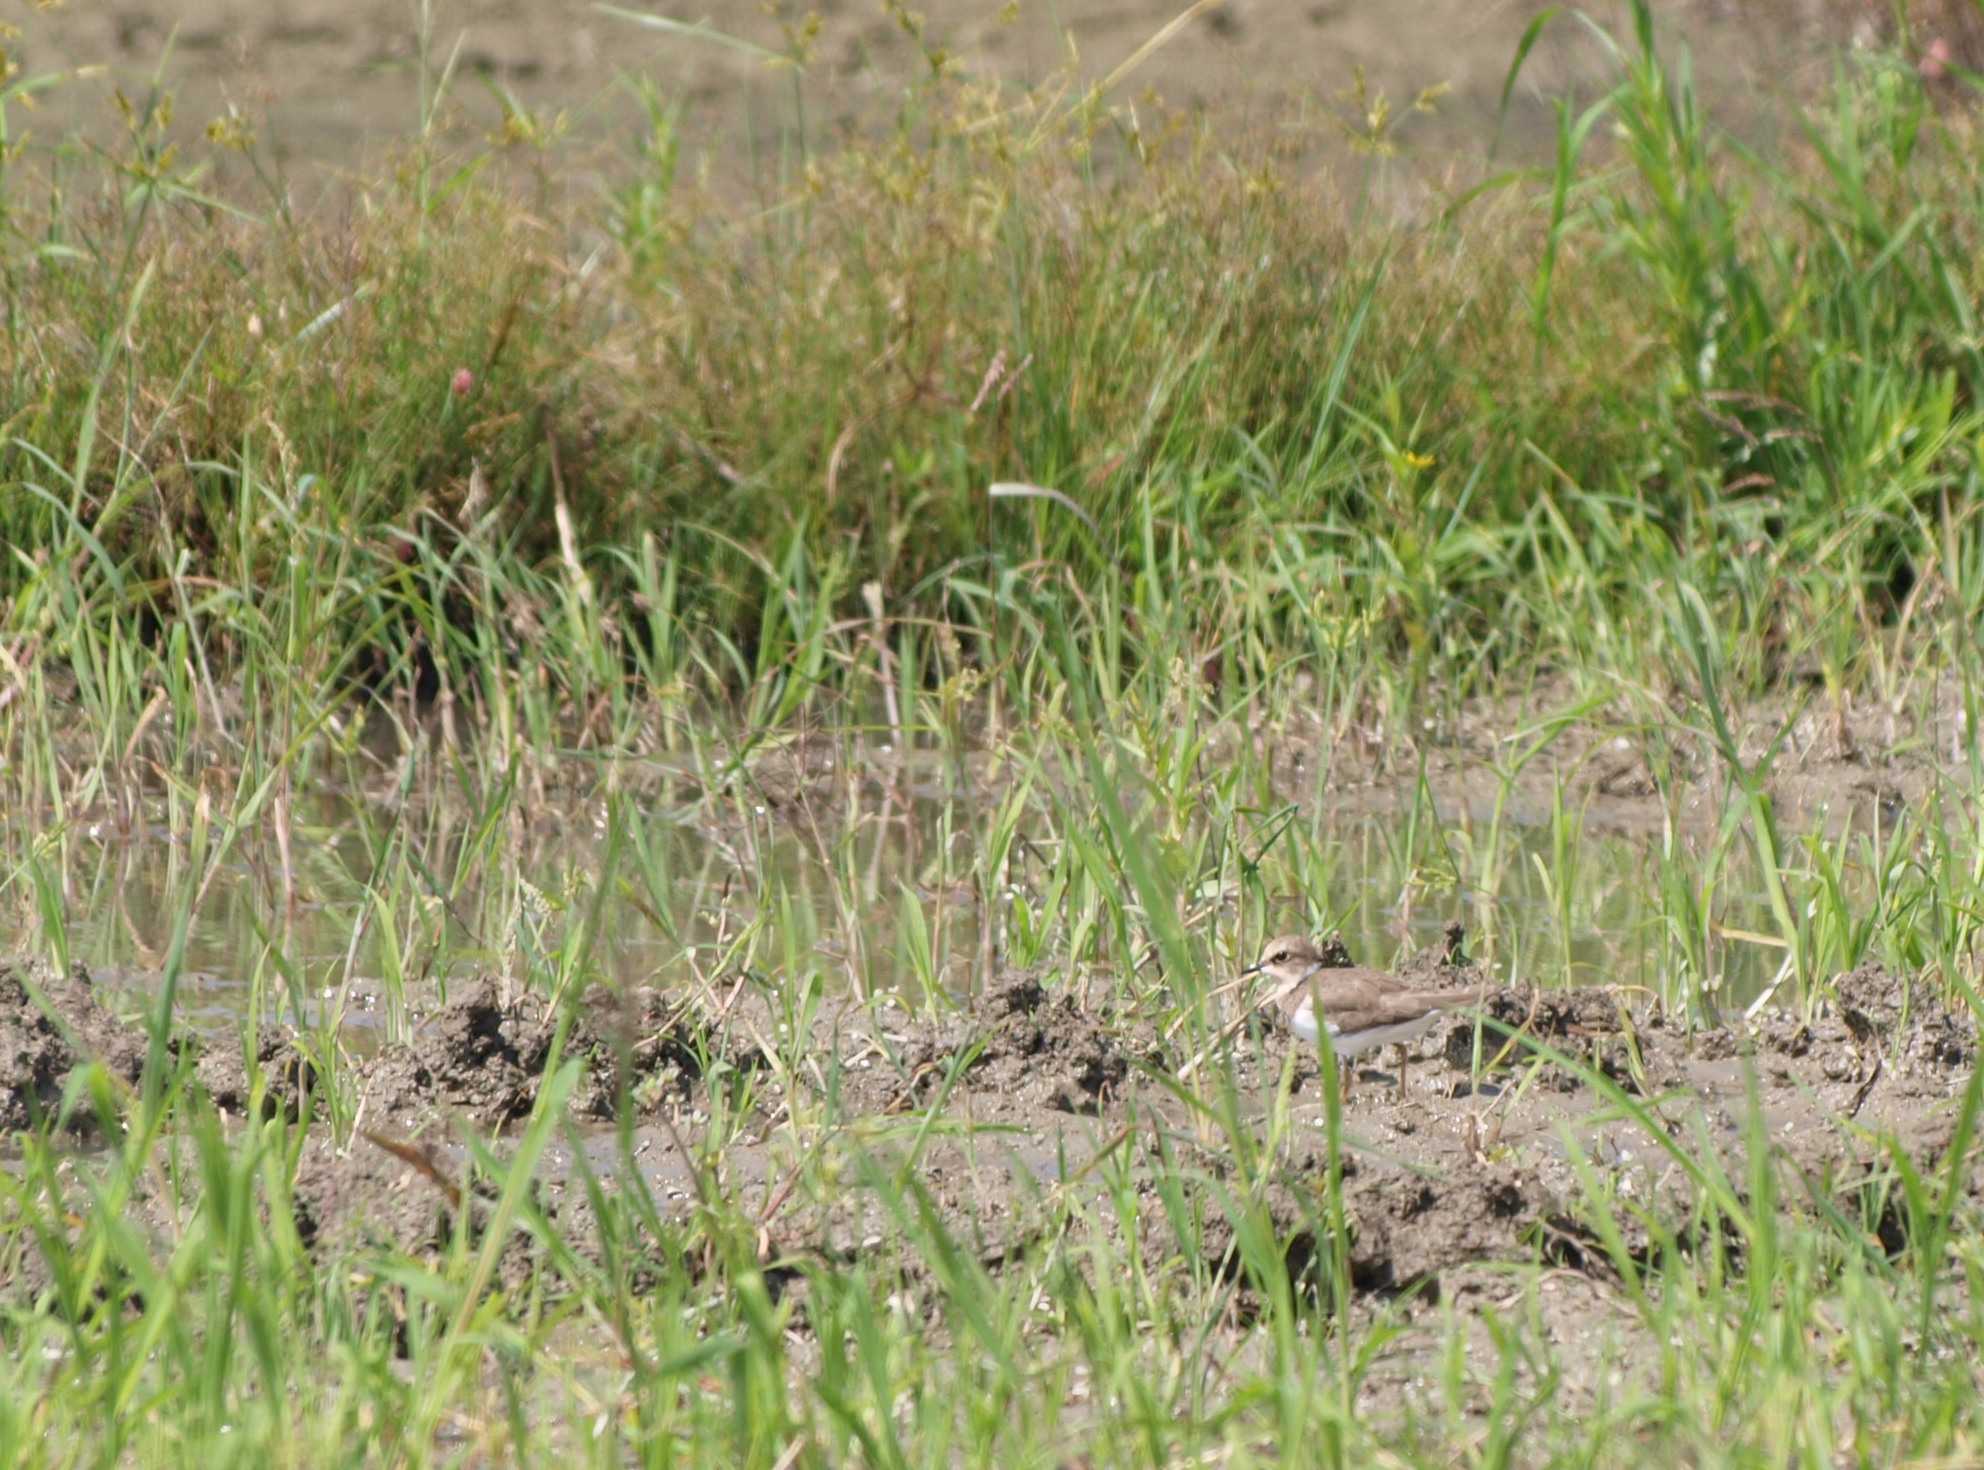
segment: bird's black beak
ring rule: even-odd
[[[1265,968],[1261,963],[1257,962],[1239,971],[1239,975],[1243,977],[1253,975],[1261,972]]]

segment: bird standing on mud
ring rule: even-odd
[[[1307,935],[1286,935],[1268,941],[1258,962],[1242,974],[1264,973],[1275,986],[1263,1004],[1279,1010],[1292,1033],[1313,1044],[1326,1029],[1348,1090],[1355,1057],[1389,1043],[1400,1046],[1399,1091],[1405,1087],[1405,1043],[1436,1027],[1446,1015],[1480,1004],[1482,989],[1416,988],[1387,972],[1363,967],[1337,967]]]

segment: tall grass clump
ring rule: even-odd
[[[1924,619],[1958,612],[1974,538],[1976,174],[1967,118],[1929,107],[1912,73],[1874,57],[1847,64],[1784,157],[1752,157],[1719,133],[1640,6],[1612,91],[1568,119],[1554,167],[1417,222],[1350,211],[1322,180],[1291,176],[1268,144],[1059,92],[1020,96],[941,71],[909,95],[893,134],[809,158],[769,209],[684,181],[670,108],[648,93],[649,135],[604,197],[560,195],[531,135],[529,178],[418,139],[397,164],[308,214],[237,184],[206,184],[165,143],[159,110],[137,108],[114,168],[60,167],[33,193],[15,163],[5,245],[10,409],[0,452],[9,626],[105,704],[143,707],[119,662],[156,656],[169,629],[221,672],[279,651],[305,704],[381,685],[490,698],[495,666],[535,660],[566,717],[638,659],[681,673],[678,628],[694,629],[699,685],[749,683],[787,638],[860,616],[871,583],[892,613],[944,619],[972,664],[1000,665],[1017,587],[1139,616],[1118,637],[1132,666],[1163,669],[1176,654],[1258,675],[1282,659],[1400,660],[1411,678],[1477,687],[1541,663],[1624,675],[1690,663],[1642,606],[1692,587],[1732,633],[1734,688],[1751,693],[1810,668],[1838,692],[1905,682]],[[1053,489],[1063,500],[989,498],[994,482]]]

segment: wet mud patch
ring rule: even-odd
[[[0,1307],[28,1307],[47,1294],[71,1293],[69,1301],[80,1300],[79,1283],[94,1281],[88,1299],[98,1303],[120,1298],[136,1311],[145,1307],[144,1289],[119,1270],[91,1260],[89,1214],[101,1197],[104,1154],[88,1149],[64,1149],[43,1161],[43,1167],[14,1173],[14,1165],[0,1154],[0,1169],[12,1174],[0,1192]],[[139,1170],[120,1181],[120,1221],[164,1250],[174,1235],[175,1212],[161,1192],[167,1185],[161,1170]]]
[[[786,1036],[768,999],[754,993],[712,1005],[657,991],[591,998],[572,1024],[567,1053],[581,1061],[578,1087],[526,1198],[589,1270],[610,1230],[638,1257],[681,1260],[709,1218],[758,1232],[761,1268],[803,1291],[804,1263],[868,1262],[882,1277],[927,1277],[908,1198],[990,1273],[1024,1265],[1044,1231],[1097,1229],[1238,1287],[1241,1308],[1253,1311],[1261,1261],[1242,1258],[1243,1224],[1305,1291],[1326,1282],[1332,1244],[1320,1089],[1279,1032],[1235,1037],[1232,1062],[1243,1127],[1281,1146],[1244,1180],[1229,1141],[1164,1086],[1187,1052],[1140,1018],[1091,1008],[1018,975],[980,994],[968,1014],[934,1019],[881,1003],[823,1007],[806,1033]],[[1843,976],[1809,1018],[1768,1014],[1750,1031],[1690,1032],[1632,1003],[1632,992],[1489,992],[1483,1014],[1612,1079],[1643,1116],[1629,1117],[1579,1072],[1518,1049],[1497,1071],[1472,1073],[1473,1022],[1424,1038],[1403,1086],[1360,1083],[1343,1109],[1343,1211],[1352,1291],[1373,1298],[1434,1299],[1488,1265],[1563,1268],[1603,1283],[1611,1268],[1594,1209],[1609,1209],[1647,1260],[1684,1233],[1698,1194],[1675,1149],[1743,1184],[1758,1138],[1791,1170],[1782,1209],[1813,1209],[1813,1200],[1877,1215],[1892,1141],[1923,1169],[1942,1167],[1978,1039],[1972,1019],[1875,970]],[[338,1140],[313,1116],[287,1206],[302,1244],[317,1259],[440,1259],[481,1239],[499,1186],[470,1162],[480,1148],[500,1161],[514,1142],[503,1135],[535,1104],[558,1014],[534,995],[507,1001],[494,984],[477,982],[356,1075],[357,1132]],[[102,1011],[85,976],[52,977],[65,1008],[135,1077],[144,1037]],[[596,1220],[585,1173],[613,1191],[633,1185],[624,1172],[639,1170],[663,1233]],[[295,1041],[279,1037],[256,1054],[270,1097],[283,1107],[312,1080]],[[521,1227],[502,1245],[499,1285],[570,1268]],[[248,1070],[224,1048],[199,1062],[204,1089],[228,1112],[249,1106]],[[714,1077],[724,1067],[752,1073],[748,1109],[712,1121]],[[604,1125],[629,1087],[643,1109],[629,1152]],[[1125,1216],[1108,1199],[1110,1171],[1137,1191],[1141,1207]],[[18,1031],[33,1024],[17,981],[6,1023]],[[1898,1250],[1905,1222],[1891,1218],[1876,1233]],[[1156,1186],[1184,1190],[1187,1225]],[[917,1288],[930,1313],[943,1311],[943,1292]]]
[[[1683,726],[1639,695],[1625,695],[1556,726],[1546,746],[1512,776],[1501,759],[1510,731],[1531,728],[1539,710],[1579,705],[1582,687],[1562,679],[1527,689],[1520,695],[1468,699],[1429,727],[1392,729],[1305,714],[1235,737],[1260,744],[1272,763],[1276,793],[1306,805],[1325,793],[1335,814],[1402,815],[1426,796],[1447,821],[1466,812],[1483,821],[1505,817],[1519,827],[1547,827],[1565,807],[1575,812],[1585,836],[1657,837],[1669,829],[1700,835],[1721,816],[1729,774],[1719,744],[1705,725]],[[1761,699],[1731,713],[1741,760],[1760,774],[1779,821],[1790,829],[1835,835],[1856,826],[1930,820],[1950,792],[1950,770],[1960,766],[1966,726],[1961,690],[1953,681],[1903,712],[1876,698],[1807,700],[1799,691]],[[1326,702],[1319,697],[1289,701],[1295,710],[1314,709]]]
[[[495,981],[476,982],[416,1025],[407,1040],[390,1045],[363,1072],[359,1084],[361,1113],[403,1127],[418,1123],[435,1110],[462,1113],[488,1128],[499,1128],[530,1113],[554,1036],[555,1016],[541,1005],[503,1000]]]
[[[294,1226],[303,1248],[320,1258],[404,1257],[434,1263],[456,1248],[458,1231],[470,1251],[479,1248],[497,1207],[500,1184],[473,1167],[468,1148],[434,1139],[404,1140],[368,1131],[341,1149],[321,1130],[307,1141],[293,1181],[290,1199]],[[504,1242],[496,1266],[496,1283],[507,1290],[523,1286],[545,1261],[540,1244],[528,1230],[513,1230]],[[529,1195],[542,1210],[546,1191],[534,1180]]]
[[[1457,1021],[1421,1049],[1448,1068],[1414,1067],[1410,1086],[1358,1084],[1343,1107],[1343,1204],[1352,1288],[1363,1292],[1438,1291],[1443,1277],[1461,1266],[1529,1262],[1609,1278],[1613,1269],[1606,1236],[1644,1265],[1665,1249],[1694,1250],[1704,1171],[1747,1202],[1754,1147],[1767,1148],[1782,1180],[1774,1209],[1815,1216],[1833,1209],[1871,1220],[1873,1233],[1892,1249],[1904,1239],[1894,1149],[1921,1171],[1947,1170],[1964,1090],[1979,1059],[1977,1023],[1967,1010],[1944,1005],[1935,989],[1869,968],[1837,977],[1809,1017],[1769,1011],[1750,1027],[1689,1031],[1625,991],[1490,992],[1481,1003],[1480,1058],[1490,1061],[1508,1036],[1518,1037],[1494,1069],[1475,1069],[1476,1023]],[[1293,1277],[1314,1288],[1329,1249],[1324,1153],[1314,1142],[1294,1144],[1268,1177],[1260,1202]],[[1315,1071],[1297,1058],[1293,1118],[1299,1139],[1320,1140],[1325,1121]],[[1237,1263],[1231,1220],[1209,1218],[1204,1241],[1206,1264],[1230,1273]],[[1971,1198],[1984,1198],[1984,1180],[1966,1170]]]
[[[1346,1157],[1343,1175],[1343,1208],[1348,1282],[1353,1292],[1392,1295],[1411,1290],[1438,1299],[1443,1271],[1486,1261],[1518,1261],[1537,1257],[1544,1223],[1561,1212],[1560,1203],[1535,1175],[1509,1165],[1478,1165],[1453,1170],[1405,1169],[1371,1165]],[[1272,1233],[1279,1259],[1277,1264],[1301,1290],[1324,1292],[1334,1253],[1334,1225],[1326,1194],[1326,1165],[1321,1155],[1310,1155],[1275,1173],[1257,1201],[1236,1208],[1258,1210],[1256,1223]],[[1224,1210],[1207,1215],[1196,1245],[1206,1266],[1218,1275],[1265,1288],[1266,1282],[1250,1280],[1234,1214]],[[1189,1249],[1193,1242],[1173,1240],[1172,1247]]]
[[[291,1187],[295,1231],[305,1248],[318,1253],[370,1245],[422,1256],[444,1247],[452,1233],[454,1217],[466,1200],[483,1204],[465,1170],[466,1152],[449,1142],[388,1140],[394,1147],[372,1146],[362,1135],[340,1150],[322,1132],[307,1142]]]

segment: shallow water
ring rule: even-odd
[[[184,1021],[221,1030],[256,1006],[314,1023],[335,1014],[361,1050],[399,1029],[406,998],[556,951],[589,910],[607,854],[603,810],[595,802],[536,810],[492,840],[462,815],[421,815],[346,792],[325,792],[295,803],[287,900],[280,848],[268,830],[243,834],[217,873],[189,928],[178,1001]],[[617,983],[666,985],[713,972],[742,928],[761,916],[772,938],[757,949],[761,974],[816,970],[825,992],[890,989],[921,996],[924,944],[937,985],[960,995],[991,979],[970,849],[986,819],[957,793],[932,780],[894,802],[851,798],[830,816],[730,803],[719,820],[689,802],[630,804],[614,885],[604,898],[594,966]],[[1661,833],[1624,826],[1570,828],[1561,815],[1516,811],[1497,828],[1491,814],[1435,804],[1412,812],[1348,805],[1283,836],[1279,871],[1262,864],[1269,929],[1337,927],[1360,962],[1388,965],[1439,943],[1449,920],[1465,924],[1472,953],[1512,982],[1672,985],[1679,955],[1662,897]],[[166,964],[176,916],[193,882],[181,849],[141,823],[129,835],[85,831],[70,844],[61,893],[67,956],[133,994],[149,990]],[[1772,926],[1754,866],[1739,843],[1718,881],[1711,909],[1723,931],[1769,932]],[[1761,942],[1725,937],[1710,942],[1712,978],[1736,1004],[1755,996],[1776,971],[1782,952]],[[1035,963],[1066,973],[1067,919],[1038,913],[1043,897],[1038,854],[1007,869],[1049,940]],[[1194,911],[1214,906],[1219,934],[1232,936],[1243,885],[1226,871],[1200,884]],[[996,974],[1014,941],[1011,886],[999,890],[990,969]],[[1681,871],[1700,872],[1713,833],[1678,839]],[[53,954],[52,928],[39,918],[18,947]],[[1059,842],[1045,815],[1020,827],[1035,845]]]

